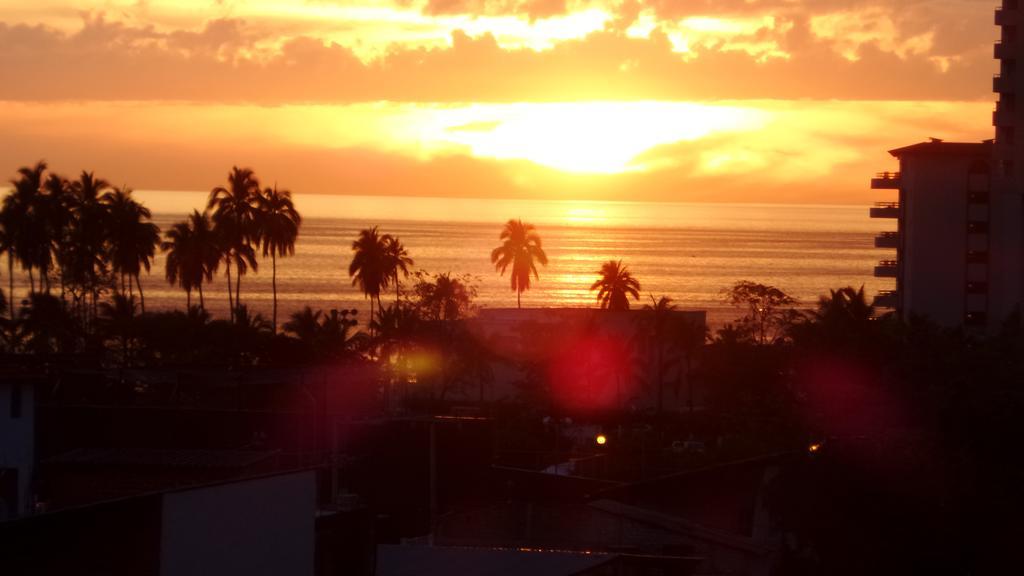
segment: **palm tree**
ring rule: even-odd
[[[414,260],[409,256],[407,251],[402,243],[397,237],[387,236],[385,249],[387,260],[387,266],[390,272],[390,277],[394,279],[396,295],[396,306],[400,297],[400,292],[399,273],[402,273],[404,277],[408,278],[409,274],[409,267],[414,266]]]
[[[312,347],[319,334],[320,322],[322,315],[322,310],[314,310],[308,305],[301,310],[292,313],[290,320],[284,323],[283,328],[285,332],[293,334],[308,347]]]
[[[64,352],[71,351],[75,344],[76,336],[80,333],[79,326],[57,297],[43,293],[32,293],[25,301],[19,313],[18,327],[20,332],[18,339],[28,352],[38,355],[45,355],[52,352]]]
[[[358,324],[356,317],[358,311],[354,309],[345,309],[339,310],[331,309],[323,318],[320,324],[320,331],[321,353],[325,353],[328,358],[340,358],[346,356],[358,340],[353,335],[352,331]]]
[[[629,295],[635,300],[639,300],[640,283],[633,276],[621,261],[610,260],[604,263],[598,273],[601,277],[591,285],[590,290],[599,290],[597,297],[602,309],[615,310],[629,310],[630,306],[628,299]]]
[[[203,283],[212,280],[220,261],[222,253],[220,244],[208,214],[195,209],[186,221],[177,223],[165,233],[165,241],[161,243],[161,250],[167,252],[166,269],[166,278],[171,285],[177,284],[185,289],[187,297],[187,309],[191,310],[191,290],[198,289],[200,301],[200,310],[205,311],[205,305],[203,293]]]
[[[240,304],[240,284],[241,276],[245,275],[250,268],[255,272],[258,268],[256,252],[252,245],[248,244],[235,245],[232,249],[230,237],[219,236],[215,227],[214,234],[221,249],[221,254],[228,270],[233,264],[235,268],[235,291],[233,300],[232,319],[236,316]]]
[[[861,326],[870,323],[874,315],[874,307],[868,302],[863,285],[858,289],[849,286],[836,290],[831,288],[829,296],[820,296],[817,310],[813,312],[814,319],[821,323],[835,326],[842,325],[846,327]]]
[[[166,278],[171,285],[177,284],[186,291],[187,303],[187,309],[191,310],[191,293],[194,287],[202,281],[202,270],[195,256],[196,235],[189,221],[176,223],[165,234],[165,239],[161,244],[161,250],[167,253],[165,271]]]
[[[391,237],[387,235],[381,235],[376,226],[371,228],[362,230],[356,240],[352,244],[353,257],[348,270],[353,286],[357,286],[370,300],[370,318],[374,318],[374,299],[379,300],[379,296],[382,289],[387,287],[391,270],[389,266],[390,260],[387,248]]]
[[[75,215],[75,196],[70,182],[57,174],[50,174],[45,183],[47,212],[46,217],[47,234],[51,244],[49,250],[55,257],[61,289],[61,301],[65,302],[66,297],[67,279],[66,267],[69,244],[69,234]]]
[[[500,246],[494,249],[491,254],[491,261],[502,276],[511,264],[512,268],[510,279],[511,289],[517,291],[517,308],[521,308],[521,293],[530,288],[530,277],[539,278],[535,261],[547,266],[548,259],[542,247],[542,241],[534,226],[521,220],[514,220],[510,219],[504,226],[499,238],[503,242]]]
[[[874,319],[874,308],[869,302],[862,286],[858,289],[848,286],[843,288],[830,290],[829,295],[820,297],[816,310],[806,313],[802,321],[791,323],[787,329],[788,335],[798,343],[814,347],[823,346],[842,347],[846,352],[871,350],[878,336],[878,324]]]
[[[255,203],[260,194],[259,183],[251,169],[235,166],[228,175],[228,187],[218,186],[211,190],[207,208],[213,210],[213,221],[223,244],[223,259],[225,263],[228,282],[229,307],[233,321],[240,296],[240,280],[247,268],[257,269],[254,252],[251,243],[256,235],[256,214]],[[236,270],[236,280],[234,298],[232,298],[231,269],[233,263],[237,268],[241,262],[241,267]]]
[[[43,180],[47,165],[43,160],[30,167],[23,167],[18,170],[19,178],[10,181],[14,190],[3,199],[3,219],[9,247],[8,257],[17,260],[28,273],[30,282],[29,293],[35,293],[35,284],[33,270],[38,261],[39,245],[44,239],[39,236],[41,231],[39,219]]]
[[[102,199],[108,208],[110,216],[110,257],[113,271],[121,276],[121,293],[125,293],[125,278],[127,277],[128,292],[131,296],[131,282],[133,278],[139,291],[141,312],[145,314],[145,299],[139,276],[142,268],[149,272],[156,247],[160,242],[160,229],[150,221],[151,215],[149,209],[135,201],[131,196],[132,191],[126,187],[105,194]]]
[[[77,180],[70,183],[71,190],[73,195],[72,206],[73,215],[66,240],[70,270],[69,275],[74,285],[80,290],[81,296],[91,296],[91,318],[96,319],[99,293],[102,287],[102,279],[106,276],[105,246],[109,239],[108,214],[107,206],[101,200],[104,193],[111,186],[105,180],[95,177],[93,173],[83,171]]]
[[[273,307],[272,324],[273,332],[277,334],[277,306],[276,261],[277,256],[289,256],[294,254],[294,248],[301,223],[301,216],[295,209],[290,192],[286,190],[278,190],[276,186],[272,189],[267,187],[258,198],[259,238],[262,244],[263,257],[270,255],[272,259],[272,273]]]
[[[9,232],[12,228],[7,222],[8,218],[6,212],[0,211],[0,252],[6,253],[7,257],[9,288],[9,297],[8,301],[9,307],[9,318],[15,319],[14,302],[14,276],[13,272],[14,266],[14,248],[11,234]]]
[[[205,304],[203,286],[204,282],[211,282],[219,267],[221,259],[221,244],[208,213],[194,210],[188,220],[188,224],[192,231],[193,237],[192,250],[198,267],[195,285],[198,291],[200,303],[199,309],[205,312]]]

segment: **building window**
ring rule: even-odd
[[[987,263],[987,252],[981,251],[972,250],[967,252],[967,263]]]
[[[15,419],[20,418],[22,413],[22,395],[21,384],[16,383],[11,386],[10,397],[10,418]]]
[[[989,228],[987,222],[976,221],[972,221],[968,223],[968,233],[987,233]]]
[[[987,204],[989,200],[989,195],[988,191],[971,191],[968,195],[968,199],[970,203],[977,204]]]
[[[974,282],[967,282],[967,292],[971,294],[983,294],[987,292],[987,282],[976,281]]]

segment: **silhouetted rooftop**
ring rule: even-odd
[[[276,452],[270,451],[206,450],[108,448],[82,448],[44,460],[44,464],[100,466],[132,466],[174,468],[243,468],[263,461],[274,456]]]
[[[918,143],[888,151],[892,156],[899,157],[909,155],[941,155],[964,156],[986,156],[991,153],[992,141],[976,142],[947,142],[933,138],[931,141]]]

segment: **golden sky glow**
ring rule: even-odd
[[[245,164],[301,193],[395,194],[672,200],[864,202],[874,198],[865,181],[873,171],[893,168],[885,150],[931,137],[978,140],[991,137],[992,5],[976,0],[933,0],[929,2],[808,0],[643,0],[249,0],[128,0],[0,2],[0,120],[7,134],[0,144],[7,172],[43,157],[64,173],[89,168],[114,181],[145,189],[208,189],[232,164]]]

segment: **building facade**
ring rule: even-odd
[[[33,511],[33,486],[35,454],[35,403],[34,399],[35,381],[29,378],[0,374],[0,521],[27,515]]]
[[[896,252],[876,265],[875,276],[894,279],[893,289],[876,295],[875,306],[895,310],[902,318],[923,317],[943,326],[961,326],[993,332],[1019,311],[1024,298],[1024,236],[1024,210],[1020,172],[1024,166],[1024,148],[1016,137],[1017,125],[1024,126],[1024,107],[1016,108],[1016,93],[1024,93],[1024,72],[1016,73],[1017,60],[1024,60],[1024,42],[1016,39],[1020,11],[1017,0],[1006,0],[996,12],[995,21],[1001,29],[1001,38],[993,52],[1001,68],[992,85],[999,97],[993,117],[996,138],[982,142],[956,143],[935,139],[889,151],[899,161],[899,171],[878,174],[871,182],[872,189],[893,190],[896,196],[875,204],[870,211],[871,218],[896,219],[896,230],[881,233],[875,240],[876,247]]]

